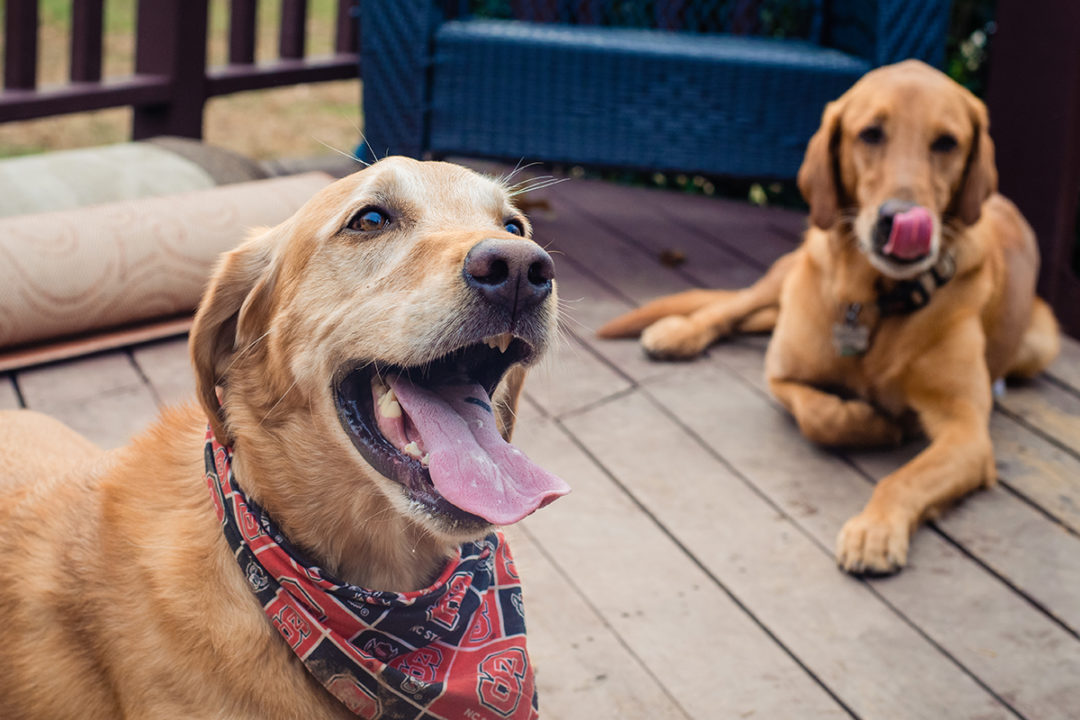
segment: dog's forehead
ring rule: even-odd
[[[457,213],[489,215],[502,212],[509,203],[508,195],[503,185],[467,168],[449,163],[434,161],[421,161],[400,157],[383,159],[358,175],[358,181],[349,198],[355,203],[363,203],[369,198],[379,198],[386,202],[403,206],[418,215],[438,212],[444,210]]]
[[[851,131],[858,132],[863,124],[897,119],[900,126],[911,129],[948,129],[959,132],[966,123],[968,112],[962,88],[941,72],[921,63],[905,62],[870,72],[850,90],[845,115],[852,121]],[[933,124],[924,122],[924,118],[934,118]],[[906,122],[908,115],[916,122]]]

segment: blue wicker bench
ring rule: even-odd
[[[508,3],[517,19],[488,19],[469,12],[470,3],[427,0],[364,0],[362,5],[365,136],[371,153],[437,157],[457,155],[752,177],[793,178],[825,102],[836,97],[870,68],[913,56],[940,66],[951,0],[729,0],[725,3],[678,0],[529,0]],[[745,34],[770,30],[761,22],[717,24],[702,29],[702,7],[712,6],[746,19],[746,9],[785,3],[801,14],[802,37],[782,38]],[[603,25],[628,6],[635,6],[640,27]]]

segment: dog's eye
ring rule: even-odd
[[[931,145],[931,150],[936,153],[947,153],[957,148],[958,142],[954,136],[948,133],[944,133],[936,138]]]
[[[858,136],[859,140],[869,145],[877,145],[882,143],[885,138],[884,133],[881,127],[874,125],[876,126],[870,126],[862,130]]]
[[[360,232],[373,232],[384,229],[390,222],[390,217],[388,213],[378,208],[372,207],[366,207],[357,212],[349,222],[348,229]]]
[[[524,235],[524,227],[522,221],[515,219],[507,220],[504,226],[505,230],[510,233],[515,235],[522,236]]]

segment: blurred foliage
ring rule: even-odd
[[[955,80],[981,97],[985,93],[988,70],[988,52],[996,27],[994,19],[997,0],[953,0],[950,28],[946,40],[946,57],[944,70]]]

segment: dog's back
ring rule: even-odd
[[[107,679],[93,660],[95,639],[79,612],[87,554],[97,546],[97,511],[90,468],[104,460],[104,452],[75,432],[50,417],[31,411],[0,411],[0,558],[0,617],[0,691],[6,718],[19,717],[18,707],[50,707],[57,716],[75,716],[79,713],[115,707],[109,698]]]

